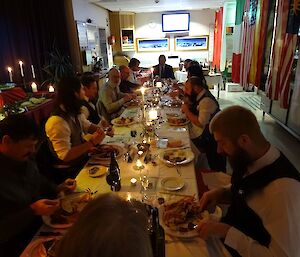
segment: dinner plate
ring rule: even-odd
[[[165,233],[166,233],[171,236],[173,236],[179,238],[191,238],[199,236],[199,235],[196,229],[185,232],[182,232],[178,230],[174,230],[169,227],[163,222],[164,206],[165,204],[169,204],[168,203],[162,204],[164,205],[159,206],[159,220],[161,225],[164,229]],[[215,212],[211,214],[210,213],[208,217],[205,217],[206,219],[218,221],[221,219],[222,215],[222,209],[218,206],[216,206]],[[186,227],[187,226],[183,224],[182,227]]]
[[[72,222],[68,223],[61,223],[63,224],[56,223],[52,223],[51,221],[51,217],[49,216],[42,216],[42,219],[44,223],[45,224],[50,227],[60,229],[65,229],[70,227],[74,224]]]
[[[175,191],[179,190],[183,188],[185,184],[184,179],[183,179],[180,177],[166,177],[161,180],[161,185],[163,189],[171,191]]]
[[[162,151],[158,156],[161,161],[169,165],[181,165],[189,163],[194,160],[194,155],[192,151],[189,149],[167,149],[169,150]],[[184,154],[185,159],[181,161],[172,162],[172,161],[165,159],[165,155],[167,154],[171,154],[180,155],[183,157]]]
[[[190,121],[188,120],[184,121],[186,122],[178,123],[173,123],[168,120],[167,119],[167,123],[171,126],[184,126],[190,123]]]
[[[100,146],[111,146],[117,150],[118,152],[117,156],[115,157],[118,158],[123,155],[125,151],[124,146],[123,148],[121,144],[117,144],[107,143],[108,144],[103,144]],[[92,155],[91,159],[96,160],[101,160],[99,161],[103,160],[106,161],[111,159],[111,157],[110,156],[106,157],[102,157],[98,155],[100,154],[95,153],[93,154]]]
[[[89,176],[93,178],[96,178],[102,176],[107,173],[108,168],[104,166],[102,166],[98,165],[100,166],[95,166],[89,167],[87,171]]]
[[[120,120],[120,117],[114,119],[110,122],[115,126],[121,127],[128,126],[132,125],[136,123],[136,121],[134,118],[131,122],[127,122],[123,124],[118,123],[118,120]]]

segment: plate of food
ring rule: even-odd
[[[131,108],[138,107],[140,105],[141,101],[138,99],[132,99],[132,100],[124,104],[126,108]]]
[[[189,149],[171,149],[173,150],[168,150],[162,151],[159,155],[159,159],[163,162],[170,165],[177,165],[186,164],[190,162],[194,159],[194,155],[192,151]]]
[[[42,216],[43,222],[50,227],[61,229],[64,229],[69,227],[73,225],[73,224],[76,220],[78,215],[87,204],[92,198],[90,192],[75,192],[60,198],[60,205],[58,209],[53,215],[47,216]]]
[[[169,138],[168,139],[167,147],[170,148],[178,148],[183,146],[184,144],[184,143],[181,139]]]
[[[133,124],[137,122],[135,121],[134,117],[119,117],[114,119],[110,122],[114,125],[117,126],[128,126]]]
[[[184,179],[180,177],[166,177],[161,180],[161,185],[163,189],[170,191],[175,191],[179,190],[183,188],[185,184]]]
[[[107,173],[108,168],[104,166],[96,165],[98,166],[93,166],[88,168],[87,171],[89,176],[93,178],[96,178],[102,176]]]
[[[214,220],[220,220],[222,214],[222,210],[217,206],[214,213],[212,215],[207,211],[200,211],[199,203],[194,196],[187,196],[175,201],[166,202],[159,207],[160,222],[164,229],[166,233],[172,236],[184,238],[189,238],[198,236],[197,225],[200,221],[205,220],[213,219]]]
[[[116,158],[119,158],[125,151],[125,150],[121,145],[115,144],[102,144],[93,149],[92,154],[92,159],[95,160],[102,160],[107,161],[105,160],[110,160],[111,156],[111,153],[114,152],[116,156]]]
[[[172,126],[183,126],[188,124],[189,122],[190,121],[186,118],[184,117],[180,117],[181,116],[177,117],[168,117],[167,119],[167,123]]]

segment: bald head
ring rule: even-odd
[[[266,142],[265,138],[262,134],[256,117],[250,110],[240,106],[232,106],[227,108],[220,112],[214,117],[210,123],[210,130],[212,134],[216,133],[220,134],[224,137],[229,138],[232,142],[236,142],[240,136],[245,135],[249,136],[249,138],[259,144],[259,143]]]
[[[128,66],[123,65],[122,64],[119,68],[121,75],[121,79],[123,80],[127,80],[130,74],[130,70]]]
[[[109,81],[111,84],[115,85],[119,85],[120,83],[120,73],[118,69],[116,68],[111,68],[108,73]]]

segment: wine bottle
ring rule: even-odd
[[[106,179],[107,183],[111,186],[111,190],[114,191],[120,191],[121,187],[121,183],[120,170],[118,164],[116,160],[116,156],[115,152],[112,152],[111,155],[111,160],[109,169],[107,175]]]

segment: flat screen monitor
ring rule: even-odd
[[[190,21],[190,14],[188,13],[168,13],[166,14],[162,14],[162,28],[163,32],[180,32],[189,31]]]

